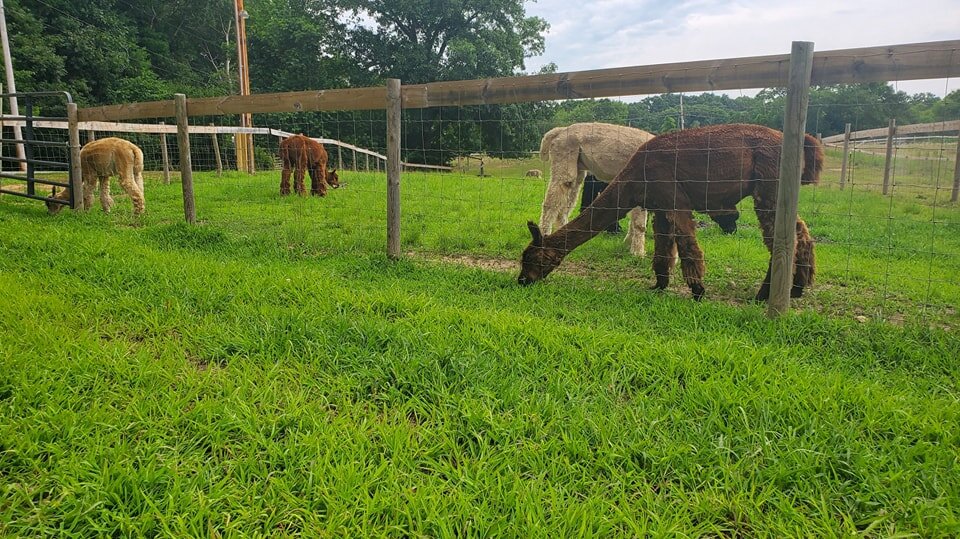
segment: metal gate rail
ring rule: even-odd
[[[34,122],[45,121],[68,121],[67,116],[59,117],[35,116],[33,112],[36,99],[44,97],[63,97],[67,104],[73,103],[71,95],[67,92],[60,91],[52,92],[0,93],[0,99],[15,97],[21,103],[25,113],[18,116],[0,115],[0,128],[7,122],[13,122],[22,126],[22,138],[0,138],[0,144],[23,145],[25,158],[0,156],[0,162],[26,164],[21,169],[21,174],[4,171],[0,166],[0,178],[26,182],[26,191],[6,189],[0,183],[0,193],[46,201],[57,200],[74,208],[80,195],[73,190],[68,201],[57,199],[37,193],[36,184],[47,185],[55,187],[70,188],[73,182],[72,154],[69,139],[65,142],[38,140],[35,131]],[[35,149],[39,147],[65,148],[66,162],[37,158]],[[67,171],[67,180],[61,181],[37,177],[37,166],[47,171]]]

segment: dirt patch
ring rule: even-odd
[[[876,312],[869,312],[857,307],[859,298],[861,303],[863,291],[848,290],[843,283],[821,283],[816,284],[804,294],[803,298],[792,302],[796,310],[811,310],[829,316],[841,318],[862,316],[866,319],[880,319],[897,326],[904,326],[910,318],[906,313],[909,308],[898,308],[896,299],[888,299],[884,305],[884,313],[880,318]],[[599,281],[610,281],[635,283],[645,288],[654,283],[649,270],[627,271],[600,263],[593,263],[586,261],[566,261],[554,271],[554,275],[571,275]],[[723,271],[727,274],[720,284],[715,278],[708,286],[706,300],[741,307],[754,304],[753,297],[762,275],[758,272],[756,281],[744,280],[740,277],[735,277],[733,268],[717,266],[714,272]],[[443,264],[453,264],[508,274],[512,277],[519,273],[520,265],[518,260],[462,254],[449,255],[412,252],[405,253],[412,259]],[[667,293],[688,298],[692,295],[676,269]],[[945,310],[945,316],[936,316],[932,323],[948,331],[953,329],[948,321],[957,312],[952,307],[936,306]]]
[[[471,255],[434,255],[411,252],[407,252],[409,256],[422,260],[452,264],[456,264],[464,266],[471,267],[500,272],[510,272],[519,271],[520,267],[519,261],[508,260],[504,259]]]

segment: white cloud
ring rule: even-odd
[[[607,0],[580,3],[567,0],[541,0],[527,4],[528,14],[540,16],[551,24],[544,55],[527,60],[528,71],[534,71],[549,62],[554,62],[562,72],[632,65],[642,65],[722,58],[789,53],[792,41],[813,41],[817,50],[825,50],[956,39],[960,36],[960,2],[953,0],[876,0],[857,2],[838,2],[834,0],[737,0],[733,2],[718,0],[692,0],[678,4],[667,0]],[[939,95],[960,88],[960,79],[913,81],[895,83],[897,88],[911,93],[929,91]]]

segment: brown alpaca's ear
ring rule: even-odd
[[[543,237],[541,232],[537,224],[531,221],[528,221],[528,228],[531,233],[532,237],[532,244],[537,247],[543,247]]]

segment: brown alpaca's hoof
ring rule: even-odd
[[[769,298],[769,287],[762,287],[755,296],[754,301],[759,303],[766,302]]]
[[[650,287],[650,290],[664,290],[668,287],[669,283],[669,276],[662,276],[658,275],[656,280],[656,284]]]
[[[798,298],[802,297],[803,293],[803,287],[797,286],[792,286],[790,294],[791,299],[792,298]]]
[[[701,301],[705,293],[704,287],[700,284],[694,284],[690,286],[692,294],[693,299],[696,301]]]

